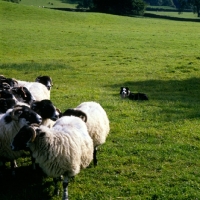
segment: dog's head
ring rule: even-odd
[[[127,87],[122,87],[121,86],[120,91],[121,98],[125,98],[129,96],[130,92],[129,88]]]

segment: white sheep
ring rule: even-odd
[[[45,126],[41,125],[39,128],[31,126],[24,126],[15,137],[12,143],[12,150],[19,150],[26,149],[26,147],[29,147],[32,153],[32,156],[36,159],[36,163],[39,163],[39,165],[47,175],[55,179],[63,175],[64,178],[63,183],[63,200],[68,200],[68,182],[70,177],[73,177],[79,173],[81,168],[85,168],[89,165],[92,160],[93,156],[93,143],[91,138],[88,133],[86,125],[81,119],[73,116],[64,116],[57,120],[53,128],[49,128]]]
[[[101,144],[105,143],[107,136],[109,133],[110,129],[109,120],[107,115],[105,111],[99,103],[95,102],[83,102],[75,108],[73,109],[69,109],[64,112],[63,115],[69,116],[71,115],[80,116],[81,114],[81,118],[83,118],[85,113],[87,117],[86,120],[87,120],[86,124],[88,129],[89,134],[91,137],[93,141],[94,147],[94,156],[93,160],[94,162],[94,166],[98,165],[97,164],[97,157],[96,159],[97,150],[98,146],[103,145]],[[80,110],[81,112],[82,110],[83,114],[79,113]]]
[[[27,124],[36,123],[40,124],[42,120],[40,116],[29,108],[30,107],[24,106],[17,106],[12,109],[10,109],[5,113],[1,115],[0,120],[0,160],[4,165],[5,161],[10,161],[11,163],[11,169],[14,176],[15,172],[14,168],[17,167],[16,164],[15,159],[19,158],[20,157],[25,153],[21,151],[17,152],[12,151],[10,146],[11,142],[16,134],[20,129],[22,127]]]
[[[40,101],[44,99],[50,99],[50,90],[48,90],[46,86],[41,83],[37,82],[30,82],[18,80],[16,80],[17,82],[16,86],[21,87],[26,87],[30,92],[34,98],[35,100]]]

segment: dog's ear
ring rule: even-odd
[[[129,87],[126,87],[126,90],[129,90]]]

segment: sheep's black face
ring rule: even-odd
[[[51,88],[53,85],[52,79],[48,76],[40,76],[36,78],[36,82],[38,82],[46,86],[48,90],[51,90]]]
[[[21,100],[19,101],[22,101],[30,105],[34,100],[34,98],[30,92],[26,87],[13,87],[12,90],[13,94],[17,97],[15,98],[20,98]]]
[[[14,151],[24,150],[28,150],[27,145],[28,142],[30,141],[32,136],[32,132],[30,131],[30,127],[26,125],[25,126],[20,129],[20,130],[14,138],[11,144],[11,149]]]
[[[13,108],[14,108],[14,107],[16,104],[15,100],[11,98],[7,99],[0,99],[0,113],[5,113],[8,109]]]
[[[26,106],[22,106],[22,109],[21,110],[17,110],[15,114],[16,115],[20,116],[18,117],[20,118],[24,118],[27,122],[29,124],[34,124],[32,123],[40,124],[42,121],[42,119],[40,115],[39,115],[28,107]]]
[[[55,121],[59,118],[59,114],[55,107],[50,100],[42,100],[39,102],[35,102],[31,105],[31,109],[38,113],[39,114],[40,114],[43,119],[50,119],[54,121]]]
[[[3,98],[7,99],[10,98],[14,98],[13,94],[6,90],[2,90],[1,92],[0,90],[0,97]]]
[[[61,115],[64,116],[75,116],[80,118],[85,122],[87,122],[87,115],[82,111],[80,110],[68,109]]]
[[[122,98],[125,98],[129,96],[130,92],[129,88],[127,87],[121,87],[120,90],[120,94]]]

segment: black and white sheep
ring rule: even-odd
[[[30,108],[40,115],[42,118],[42,125],[43,125],[47,126],[51,128],[54,124],[55,122],[59,117],[60,113],[59,109],[56,108],[51,101],[46,99],[47,100],[36,101],[31,104]]]
[[[23,102],[29,105],[36,100],[34,98],[33,96],[29,90],[25,87],[14,87],[12,88],[11,88],[10,92],[11,90],[11,92],[19,102]]]
[[[8,103],[12,101],[15,101],[15,104],[18,105],[24,105],[29,106],[34,100],[34,98],[28,90],[24,87],[13,87],[12,89],[6,90],[0,90],[0,100],[1,98],[3,103]],[[0,105],[1,108],[3,108],[3,105]],[[8,108],[10,107],[4,107],[4,109]]]
[[[42,120],[40,116],[35,112],[28,107],[26,106],[17,106],[12,109],[9,109],[5,114],[1,115],[0,122],[0,160],[3,164],[4,165],[6,160],[11,162],[11,167],[13,175],[15,173],[14,169],[16,166],[15,158],[16,159],[20,157],[24,154],[22,151],[17,152],[13,152],[10,147],[12,141],[14,137],[20,129],[22,127],[27,124],[30,124],[35,123],[40,124]]]
[[[12,149],[16,151],[28,148],[30,148],[32,155],[36,160],[39,165],[47,175],[55,179],[61,177],[59,176],[64,176],[63,185],[63,200],[68,200],[68,186],[69,178],[73,177],[79,173],[81,169],[85,168],[89,165],[92,160],[93,156],[93,143],[91,138],[88,133],[86,125],[81,119],[73,116],[64,116],[57,120],[53,128],[49,128],[42,125],[38,128],[39,127],[24,126],[18,133],[15,137],[12,143]]]
[[[84,114],[86,114],[87,118],[86,125],[88,129],[89,134],[91,137],[93,141],[94,149],[93,161],[95,167],[97,164],[97,157],[96,157],[98,146],[103,145],[101,144],[105,143],[107,136],[109,133],[110,129],[109,120],[107,115],[105,111],[99,103],[95,102],[83,102],[75,108],[66,110],[63,114],[63,116],[71,116],[69,115],[78,116],[83,116],[85,119]]]
[[[44,99],[50,99],[50,90],[48,90],[46,86],[38,82],[30,82],[18,80],[15,81],[17,81],[17,85],[16,83],[15,86],[20,87],[26,87],[30,92],[34,98],[35,100],[40,101]]]
[[[10,87],[14,87],[15,83],[16,85],[16,80],[11,78],[8,78],[2,75],[0,75],[0,83],[2,86],[6,86],[6,88],[10,86]]]
[[[35,82],[31,82],[19,80],[17,80],[14,78],[8,78],[2,75],[0,75],[0,81],[1,87],[4,87],[5,89],[5,83],[6,85],[7,89],[8,88],[7,86],[10,86],[10,88],[17,87],[26,87],[30,92],[34,98],[34,99],[39,101],[45,99],[50,99],[50,91],[49,87],[52,87],[53,83],[51,78],[47,76],[43,76],[46,78],[42,78],[38,77],[36,78]]]
[[[121,87],[120,90],[120,94],[121,98],[125,98],[127,97],[131,100],[147,100],[149,99],[147,95],[144,93],[132,93],[128,87]]]
[[[35,80],[35,82],[38,82],[46,86],[48,90],[52,90],[51,89],[53,85],[53,82],[51,77],[47,76],[38,76]]]
[[[0,114],[5,113],[6,113],[7,110],[14,108],[15,104],[16,106],[16,101],[12,98],[5,98],[7,99],[3,98],[0,98]]]

